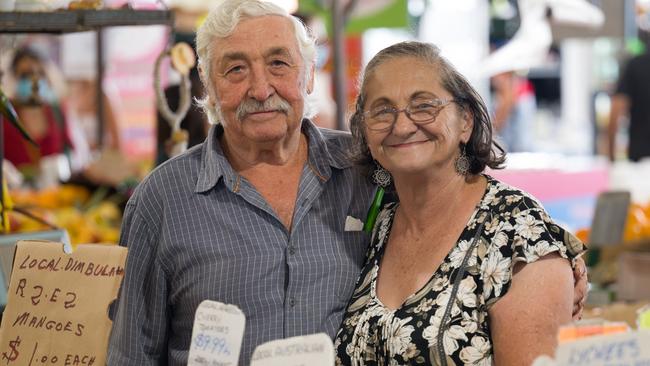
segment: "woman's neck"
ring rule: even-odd
[[[443,223],[451,215],[456,215],[463,211],[462,208],[473,207],[479,202],[483,194],[486,183],[485,178],[479,175],[471,176],[461,176],[454,172],[449,175],[429,177],[422,179],[402,179],[398,177],[395,181],[395,185],[400,202],[400,215],[405,225],[413,230],[420,232],[426,231],[431,228],[433,223]]]

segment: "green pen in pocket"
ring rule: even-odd
[[[378,215],[379,211],[380,211],[383,198],[385,192],[383,187],[379,186],[375,194],[374,198],[368,212],[366,220],[364,224],[363,230],[367,233],[371,233]]]

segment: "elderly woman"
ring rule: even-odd
[[[348,365],[454,364],[505,365],[528,365],[539,354],[553,354],[558,326],[571,321],[573,290],[572,264],[585,248],[577,239],[553,222],[534,198],[483,173],[486,167],[499,169],[504,161],[503,150],[492,141],[491,123],[483,101],[462,75],[442,57],[435,46],[416,42],[405,42],[388,47],[375,56],[366,68],[351,125],[359,150],[357,161],[373,170],[374,181],[390,190],[394,190],[400,201],[384,206],[373,229],[372,240],[364,267],[336,338],[337,364]]]

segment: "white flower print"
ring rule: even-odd
[[[499,248],[500,248],[508,244],[508,237],[503,231],[499,231],[493,238],[491,243],[494,247]]]
[[[419,354],[419,351],[417,347],[414,343],[409,343],[406,350],[405,351],[402,355],[405,361],[407,361],[415,357]]]
[[[441,311],[444,311],[444,309],[449,301],[451,294],[451,287],[448,287],[443,291],[435,298],[435,303],[440,307],[436,310],[436,314]]]
[[[436,276],[433,280],[431,286],[431,290],[437,292],[438,292],[442,291],[444,287],[448,285],[448,280],[446,276]]]
[[[499,251],[493,251],[482,264],[482,269],[484,285],[484,294],[485,298],[489,298],[493,291],[496,297],[500,296],[503,285],[510,280],[510,272],[511,258],[504,258]]]
[[[459,355],[462,362],[466,364],[476,365],[483,366],[491,366],[491,344],[483,336],[476,335],[471,338],[470,346],[465,347],[461,350]]]
[[[458,302],[459,302],[464,306],[468,308],[476,308],[476,296],[475,291],[477,287],[476,283],[472,276],[468,276],[461,281],[456,296]],[[456,307],[460,313],[460,307]]]
[[[346,354],[349,356],[353,356],[354,354],[355,348],[357,348],[355,344],[351,342],[347,344],[346,349]]]
[[[542,240],[538,242],[533,246],[529,246],[528,248],[533,251],[534,255],[538,258],[544,257],[546,255],[558,249],[554,246],[550,246],[552,245],[546,240]]]
[[[462,314],[462,318],[461,325],[463,328],[466,334],[470,334],[475,333],[478,329],[478,313],[475,309],[471,313],[463,312]]]
[[[346,319],[345,320],[344,325],[347,327],[355,327],[359,319],[359,314],[356,314]]]
[[[580,243],[571,244],[569,235],[561,228],[553,223],[536,201],[524,193],[487,177],[488,187],[477,212],[472,218],[435,276],[412,298],[395,311],[385,307],[376,297],[376,275],[382,247],[390,229],[397,204],[391,203],[386,206],[379,217],[364,269],[369,279],[358,284],[347,310],[335,343],[337,351],[337,365],[364,366],[369,363],[390,366],[413,364],[433,364],[439,340],[451,364],[462,364],[488,366],[492,364],[493,352],[490,335],[485,333],[489,329],[487,307],[483,306],[503,296],[511,280],[511,271],[514,261],[534,261],[555,250],[572,261],[585,247]],[[478,227],[486,219],[477,250],[469,256],[471,260],[453,299],[451,295],[454,279]],[[451,310],[442,327],[442,319],[449,304]],[[442,339],[437,339],[442,330]]]
[[[456,267],[460,267],[465,256],[471,245],[471,242],[466,240],[461,240],[453,249],[449,256],[449,265]],[[468,262],[468,266],[476,265],[476,260],[475,256],[471,256]]]
[[[433,347],[436,343],[438,327],[437,327],[433,325],[429,325],[423,330],[422,337],[426,340],[428,341],[428,347]]]
[[[443,333],[443,346],[444,344],[446,354],[451,354],[459,348],[458,340],[462,340],[467,341],[468,339],[462,326],[458,325],[450,325]],[[440,328],[443,315],[446,309],[442,308],[438,308],[435,313],[430,319],[430,326],[425,328],[422,335],[428,342],[428,347],[433,347],[437,345],[437,338]]]
[[[503,222],[500,227],[500,232],[506,233],[510,232],[514,230],[514,228],[510,222],[506,221],[507,222]]]
[[[526,239],[534,241],[538,239],[540,235],[544,230],[540,223],[534,216],[527,214],[516,217],[515,231],[518,235]]]
[[[497,197],[497,192],[498,194],[500,190],[498,186],[493,186],[490,187],[490,188],[483,198],[483,202],[488,205],[492,206],[493,205],[498,204],[501,199],[501,198]]]
[[[401,354],[405,352],[411,340],[411,334],[414,330],[413,325],[406,325],[414,318],[410,317],[403,319],[391,316],[386,325],[382,330],[382,338],[387,341],[387,348],[389,352],[389,356],[392,357],[397,354]]]
[[[522,198],[521,196],[517,195],[507,195],[506,198],[506,203],[507,205],[511,205],[515,203],[520,201]]]
[[[382,221],[380,221],[380,225],[379,229],[377,233],[377,242],[382,244],[377,246],[377,250],[380,250],[385,240],[386,235],[389,230],[391,226],[391,222],[392,221],[388,220],[388,215],[389,211],[385,211],[386,213],[386,218],[382,218]]]
[[[426,299],[420,303],[414,310],[414,313],[418,314],[419,313],[425,313],[430,311],[434,303],[434,299]]]
[[[435,312],[433,316],[431,316],[429,321],[431,326],[426,327],[423,332],[423,338],[428,341],[428,347],[433,347],[436,343],[437,335],[442,319],[445,309],[440,306]]]
[[[467,341],[468,339],[463,328],[459,325],[453,325],[443,332],[443,344],[445,349],[445,353],[449,355],[457,351],[459,347],[458,340],[462,340]],[[425,328],[423,332],[423,338],[427,340],[429,348],[437,346],[437,338],[439,330],[439,322],[438,325],[433,324]]]
[[[463,328],[459,325],[453,325],[447,329],[443,334],[443,342],[446,354],[451,354],[457,351],[459,347],[458,340],[468,341],[468,339]]]
[[[561,242],[554,242],[555,247],[558,248],[559,248],[559,252],[562,257],[564,258],[568,258],[567,253],[568,248]]]

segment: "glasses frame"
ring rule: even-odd
[[[399,109],[392,107],[385,112],[389,112],[393,115],[392,122],[384,127],[373,127],[373,124],[367,123],[367,119],[373,119],[370,116],[371,110],[363,112],[363,123],[369,130],[377,132],[383,132],[392,130],[397,120],[398,115],[403,112],[410,121],[419,126],[428,124],[434,122],[442,110],[448,105],[453,102],[458,102],[454,99],[440,98],[435,99],[427,99],[423,101],[424,103],[428,102],[432,102],[432,104],[439,104],[438,108],[431,118],[427,118],[426,120],[417,120],[412,117],[411,104],[408,105],[404,108]]]

